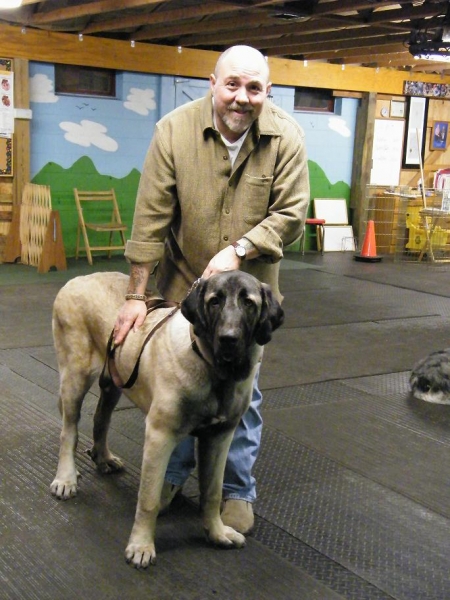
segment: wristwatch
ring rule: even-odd
[[[236,255],[242,260],[246,259],[246,255],[247,251],[245,247],[238,242],[235,242],[231,244],[234,248]]]

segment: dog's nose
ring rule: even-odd
[[[228,333],[219,336],[219,341],[221,346],[225,348],[230,348],[230,349],[234,348],[237,344],[239,339],[238,336],[233,334]]]
[[[234,360],[238,344],[238,337],[234,335],[227,334],[225,335],[219,335],[219,341],[221,361],[230,362]]]

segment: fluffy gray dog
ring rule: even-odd
[[[412,393],[418,399],[437,404],[450,404],[450,348],[436,351],[416,363],[412,370],[410,377],[410,385]]]

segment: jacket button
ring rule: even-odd
[[[228,241],[229,237],[226,235],[223,237],[224,241]]]
[[[229,157],[227,155],[223,155],[223,160],[228,160]]]

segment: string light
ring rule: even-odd
[[[308,66],[308,60],[305,59],[303,62],[303,66],[306,67]]]
[[[180,46],[177,47],[177,51],[180,55],[182,52],[182,47]]]
[[[79,33],[78,38],[81,43],[83,40],[83,34],[81,33]]]
[[[133,49],[135,46],[135,40],[131,40],[130,44]]]

